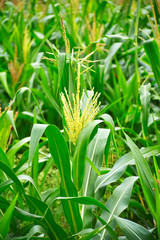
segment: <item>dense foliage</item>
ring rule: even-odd
[[[2,0],[0,4],[0,179],[0,239],[4,240],[11,239],[46,239],[51,240],[80,239],[84,240],[121,239],[137,240],[160,239],[160,111],[160,36],[159,32],[160,14],[160,4],[158,0],[147,1],[133,0],[114,1],[100,0],[71,0],[65,1],[43,0],[18,0],[8,1]]]

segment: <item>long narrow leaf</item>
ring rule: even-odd
[[[35,151],[40,140],[40,139],[42,136],[44,132],[48,125],[44,124],[35,124],[32,129],[31,134],[30,148],[29,153],[29,165],[30,165],[35,153]]]
[[[131,150],[133,157],[135,161],[138,173],[143,191],[148,205],[153,216],[156,220],[156,198],[154,190],[156,188],[154,179],[151,171],[147,162],[144,158],[137,146],[133,142],[127,134],[125,134],[126,140],[127,138],[127,143]]]
[[[77,197],[77,191],[72,181],[71,176],[70,162],[68,149],[64,139],[57,127],[53,126],[49,126],[45,131],[48,138],[50,152],[59,170],[61,177],[61,186],[60,190],[61,192],[61,196],[68,197]],[[70,225],[71,229],[71,230],[74,234],[82,229],[82,222],[80,214],[78,205],[76,203],[72,203],[69,201],[63,201],[62,199],[62,203],[65,215],[67,220]]]
[[[0,234],[4,239],[7,235],[9,230],[10,221],[13,213],[13,211],[15,207],[16,202],[18,197],[18,195],[17,195],[12,202],[8,208],[3,216],[0,220]]]
[[[8,164],[7,166],[4,162],[0,161],[0,169],[4,172],[5,172],[6,175],[11,179],[12,179],[19,189],[21,191],[24,193],[24,189],[20,181],[13,171],[9,166],[8,168]]]
[[[144,42],[144,48],[148,57],[150,61],[151,65],[155,78],[155,80],[156,80],[159,87],[160,89],[160,77],[159,79],[160,73],[160,54],[158,45],[155,39],[150,39]]]
[[[142,120],[142,124],[143,132],[145,137],[147,136],[148,128],[148,122],[150,110],[150,86],[151,88],[150,84],[146,85],[142,85],[140,88],[140,92],[141,108]]]
[[[109,212],[109,211],[106,206],[99,201],[94,198],[90,197],[58,197],[57,199],[69,200],[75,202],[82,204],[89,205],[94,205],[101,208],[106,211]]]
[[[118,217],[115,217],[117,223],[124,233],[126,235],[127,239],[140,240],[152,240],[153,238],[152,234],[146,229],[140,225],[129,220]]]
[[[98,170],[100,170],[102,165],[105,149],[105,148],[110,131],[111,130],[105,129],[98,129],[98,132],[92,140],[88,146],[87,151],[87,157],[89,157],[91,162],[93,163]],[[98,175],[92,168],[90,164],[86,162],[84,179],[83,186],[83,196],[89,196],[94,197],[94,185]],[[81,214],[83,218],[83,222],[85,227],[91,227],[92,219],[92,210],[90,206],[82,206],[82,209]]]
[[[106,204],[106,206],[110,211],[110,213],[109,213],[102,211],[102,213],[100,217],[108,224],[111,222],[114,217],[114,215],[118,215],[117,216],[123,212],[128,206],[131,195],[132,190],[134,182],[139,178],[134,176],[133,177],[129,177],[124,180],[123,183],[116,188],[111,196],[108,200]],[[106,230],[104,229],[101,240],[103,240],[105,235]]]
[[[132,153],[127,153],[118,160],[113,167],[109,172],[110,173],[105,174],[98,178],[95,184],[95,193],[97,193],[100,188],[104,187],[109,184],[118,180],[122,175],[125,171],[126,167],[129,165],[135,165],[134,158],[132,155]],[[141,154],[145,157],[149,157],[153,155],[153,154],[155,155],[159,153],[160,153],[160,147],[159,145],[157,146],[150,147],[143,149],[140,150]]]
[[[78,190],[80,190],[82,186],[84,176],[85,164],[85,160],[87,149],[87,148],[90,138],[97,126],[101,121],[102,120],[96,120],[90,123],[83,129],[78,138],[76,150],[73,159],[73,178],[75,185]]]
[[[56,126],[46,125],[35,124],[32,130],[31,136],[30,153],[29,157],[30,155],[29,161],[31,161],[34,155],[37,146],[40,139],[44,132],[44,131],[48,138],[50,152],[59,170],[61,177],[61,196],[66,197],[77,197],[77,191],[72,181],[71,176],[70,161],[67,146],[63,137],[61,133]],[[78,206],[76,203],[72,203],[69,201],[64,201],[62,200],[63,207],[65,215],[67,220],[70,225],[72,232],[75,233],[81,230],[82,228],[82,222]]]
[[[42,226],[44,225],[46,226],[43,226],[48,228],[48,233],[51,239],[55,240],[59,240],[67,238],[66,237],[66,235],[63,229],[57,224],[55,222],[51,212],[47,205],[43,202],[31,196],[27,195],[26,194],[26,199],[29,205],[36,209],[41,213],[43,217]]]

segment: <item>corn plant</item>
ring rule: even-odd
[[[103,0],[89,1],[68,0],[64,1],[44,0],[0,1],[0,181],[0,239],[26,240],[33,239],[59,240],[66,239],[91,239],[95,240],[110,239],[160,239],[160,181],[159,165],[160,144],[159,127],[160,121],[159,106],[159,44],[159,3],[155,0],[149,1],[121,0],[107,1]]]

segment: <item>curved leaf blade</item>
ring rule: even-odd
[[[153,238],[152,234],[146,229],[140,225],[129,220],[125,219],[115,216],[115,219],[117,223],[124,233],[127,238],[127,239],[140,240],[152,240]]]
[[[61,189],[60,187],[61,196],[68,197],[77,197],[77,191],[72,181],[71,176],[71,172],[69,154],[67,146],[63,136],[59,130],[56,126],[50,126],[52,125],[48,126],[45,132],[48,138],[50,152],[59,170],[61,177]],[[80,214],[78,205],[69,201],[63,201],[62,199],[62,203],[65,215],[68,222],[70,226],[72,232],[75,233],[81,230],[82,228],[82,222]]]
[[[148,128],[148,122],[150,110],[150,92],[149,92],[151,87],[149,83],[148,85],[142,85],[140,88],[140,94],[141,106],[142,122],[142,127],[144,135],[145,136],[147,136]]]
[[[147,203],[154,218],[156,219],[156,198],[154,190],[156,187],[155,183],[154,178],[147,162],[136,145],[130,138],[126,133],[125,136],[127,140],[127,144],[131,150],[133,157],[135,161],[138,173],[142,187]]]
[[[160,59],[159,48],[157,43],[155,39],[150,39],[144,42],[144,48],[146,53],[148,57],[154,74],[155,78],[155,80],[156,80],[159,87],[160,89],[160,78],[159,80],[160,72]]]
[[[98,129],[98,132],[89,144],[87,150],[87,156],[90,160],[92,164],[93,163],[98,170],[100,170],[102,165],[105,148],[110,131],[111,130],[105,129]],[[98,176],[97,172],[94,171],[91,166],[87,161],[85,167],[85,172],[83,184],[82,189],[83,187],[83,196],[87,196],[94,197],[94,185],[96,180]],[[90,206],[82,206],[81,215],[83,218],[83,223],[85,228],[91,227],[92,219],[93,215],[92,214],[92,210]]]
[[[68,200],[82,204],[87,205],[94,205],[101,208],[106,211],[109,212],[110,212],[106,206],[99,201],[94,198],[90,197],[86,197],[82,196],[84,197],[59,197],[54,200],[59,199]]]
[[[47,124],[34,124],[34,125],[31,132],[30,148],[29,153],[29,162],[28,164],[30,165],[33,158],[38,144],[45,130],[48,126]]]
[[[73,180],[77,190],[80,190],[82,186],[84,177],[85,165],[85,159],[87,151],[87,148],[90,138],[94,132],[98,124],[102,122],[101,120],[94,120],[94,121],[90,123],[83,129],[78,138],[77,145],[73,159],[73,172],[72,170],[73,176]]]
[[[132,155],[132,153],[127,153],[118,160],[110,171],[109,173],[105,174],[98,178],[95,184],[95,193],[96,195],[99,189],[100,191],[100,188],[104,187],[109,184],[118,180],[122,175],[125,171],[126,167],[129,165],[133,165],[135,164],[134,159]],[[145,157],[149,157],[153,155],[153,154],[155,155],[159,153],[160,153],[160,146],[158,145],[156,146],[150,147],[143,149],[140,150],[141,154]]]
[[[0,234],[4,239],[7,235],[9,230],[10,221],[15,207],[18,196],[18,193],[8,208],[3,216],[0,220]]]
[[[113,192],[113,193],[106,203],[106,207],[110,210],[110,213],[109,213],[102,211],[102,213],[100,217],[108,224],[113,220],[115,215],[119,215],[127,208],[129,203],[132,190],[134,182],[139,178],[134,176],[133,176],[125,179]],[[105,228],[102,235],[103,236],[99,239],[103,240],[106,232]]]
[[[27,195],[25,195],[27,201],[29,205],[36,209],[41,213],[43,217],[43,221],[41,221],[42,226],[47,227],[48,229],[48,235],[49,235],[51,239],[55,240],[59,240],[64,239],[66,238],[66,234],[62,228],[55,222],[51,212],[49,208],[45,203],[40,200],[39,200],[34,197]]]

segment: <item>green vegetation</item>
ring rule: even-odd
[[[160,102],[160,4],[158,0],[147,1],[133,0],[114,1],[100,0],[70,0],[66,1],[42,0],[15,0],[11,1],[0,1],[0,240],[29,240],[33,239],[58,240],[72,239],[90,240],[117,239],[140,240],[160,240]]]

